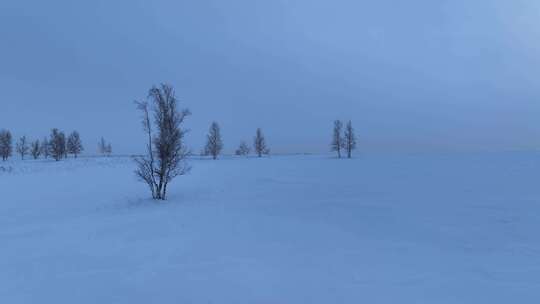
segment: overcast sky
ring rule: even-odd
[[[143,150],[143,136],[133,100],[144,99],[150,86],[164,82],[174,85],[183,105],[194,112],[187,124],[191,131],[188,139],[195,152],[200,151],[211,120],[221,123],[227,153],[233,151],[242,139],[251,141],[257,127],[262,127],[274,152],[328,152],[333,119],[352,120],[358,135],[360,149],[367,151],[449,151],[539,149],[540,142],[540,2],[536,0],[412,0],[332,1],[310,0],[181,1],[177,0],[140,1],[23,1],[1,0],[0,6],[0,128],[8,128],[17,136],[44,137],[53,126],[68,131],[79,130],[88,152],[95,152],[99,136],[106,136],[118,153],[133,153]]]

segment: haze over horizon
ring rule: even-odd
[[[25,135],[33,139],[47,136],[53,126],[66,131],[79,130],[88,153],[94,153],[101,135],[111,142],[116,153],[137,153],[143,150],[144,138],[134,100],[144,99],[150,86],[164,82],[173,85],[183,105],[194,113],[187,121],[189,144],[196,153],[202,148],[209,125],[214,120],[221,124],[226,153],[231,153],[243,139],[251,143],[257,127],[263,128],[272,152],[328,152],[333,119],[352,120],[357,133],[360,151],[483,151],[536,150],[540,148],[540,90],[538,73],[540,66],[540,2],[532,0],[471,2],[463,0],[449,1],[310,1],[306,0],[278,1],[136,1],[6,1],[0,2],[0,88],[0,128],[10,129],[16,138]]]

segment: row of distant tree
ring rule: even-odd
[[[52,129],[50,138],[45,137],[42,141],[36,140],[31,142],[23,135],[17,142],[15,148],[16,152],[23,160],[28,154],[37,160],[40,156],[47,158],[50,156],[58,161],[63,158],[67,158],[68,154],[72,154],[76,158],[84,149],[79,133],[75,130],[66,138],[65,133],[57,129]],[[356,147],[356,139],[351,121],[347,123],[343,132],[343,123],[339,120],[334,121],[334,129],[331,150],[337,152],[338,158],[342,158],[342,150],[346,153],[348,158],[352,158],[352,152]],[[211,156],[216,160],[223,150],[223,143],[220,126],[217,122],[212,122],[208,132],[206,144],[200,155]],[[12,136],[10,132],[3,129],[0,133],[0,155],[4,161],[12,155],[13,151]],[[270,150],[267,146],[265,137],[261,129],[257,128],[253,143],[253,147],[255,154],[259,157],[269,154]],[[106,142],[103,137],[98,144],[98,152],[103,155],[108,155],[112,154],[112,148],[111,144]],[[234,153],[239,156],[246,156],[251,153],[251,149],[245,141],[242,141]]]
[[[212,122],[208,132],[206,144],[204,148],[201,152],[201,156],[212,156],[213,159],[217,159],[221,153],[223,148],[223,141],[221,136],[220,125],[216,122]],[[261,129],[259,127],[256,131],[256,134],[254,138],[253,145],[254,151],[258,157],[262,157],[262,155],[266,155],[270,153],[270,150],[267,146],[266,139]],[[251,150],[245,141],[242,141],[237,149],[236,148],[235,154],[239,156],[246,156],[250,154]]]
[[[10,130],[0,130],[0,155],[5,162],[15,152],[24,160],[28,155],[35,159],[42,157],[46,159],[50,157],[58,161],[64,158],[67,158],[69,154],[73,155],[75,158],[84,151],[84,149],[81,138],[78,132],[74,131],[67,136],[57,128],[53,128],[48,138],[46,137],[41,140],[29,141],[26,136],[20,137],[16,143],[14,149],[13,144],[13,140]],[[113,152],[111,144],[106,142],[102,137],[98,145],[98,151],[104,155],[109,155]]]
[[[348,121],[343,130],[343,122],[337,119],[334,123],[333,136],[331,144],[331,150],[337,152],[338,159],[342,157],[342,152],[345,152],[348,158],[352,158],[352,153],[356,148],[356,138],[352,122]],[[223,148],[223,142],[221,136],[220,125],[216,122],[212,122],[207,137],[207,141],[205,146],[201,153],[204,156],[212,156],[213,159],[217,159]],[[253,145],[255,153],[260,157],[264,154],[269,154],[271,150],[267,147],[266,140],[261,129],[258,128],[255,135]],[[250,155],[251,150],[245,141],[242,141],[234,153],[237,155]]]

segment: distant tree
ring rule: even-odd
[[[28,154],[30,147],[29,149],[28,142],[26,136],[22,136],[19,140],[16,145],[16,150],[19,155],[20,155],[22,160],[24,160],[24,157]]]
[[[30,151],[31,154],[34,159],[38,159],[41,154],[42,150],[39,139],[38,141],[37,139],[36,141],[32,142],[31,146]]]
[[[41,150],[41,155],[46,159],[49,157],[50,153],[50,148],[49,141],[45,136],[41,142],[40,148]]]
[[[246,142],[242,141],[239,146],[235,152],[235,154],[241,156],[245,156],[249,155],[250,151],[250,149]]]
[[[106,152],[106,142],[104,138],[102,136],[98,144],[98,153],[104,155]]]
[[[352,125],[352,122],[349,120],[346,126],[344,136],[344,146],[347,152],[347,157],[350,158],[352,157],[352,152],[356,147],[356,139]]]
[[[84,150],[80,137],[79,133],[77,131],[73,131],[69,136],[67,142],[67,149],[68,153],[73,154],[75,158]]]
[[[62,134],[64,138],[63,156],[63,158],[68,158],[68,151],[67,138],[63,132]]]
[[[1,130],[0,133],[0,157],[1,155],[3,161],[6,161],[12,154],[13,149],[12,142],[12,136],[9,130]]]
[[[65,133],[61,131],[59,134],[59,141],[60,145],[61,157],[67,158],[67,142],[66,138]]]
[[[333,136],[331,146],[332,151],[336,151],[338,155],[338,158],[341,158],[341,150],[344,146],[344,140],[342,136],[342,131],[343,125],[341,121],[340,120],[336,120],[334,121],[334,125]]]
[[[254,139],[254,147],[255,153],[259,156],[257,157],[262,157],[263,154],[268,154],[270,150],[269,149],[266,144],[266,140],[260,128],[259,127],[256,131],[256,135]]]
[[[108,157],[112,155],[112,147],[111,143],[108,143],[106,146],[105,153],[107,157],[108,155]]]
[[[49,143],[49,152],[52,157],[57,161],[58,161],[64,157],[66,153],[66,145],[65,134],[57,129],[55,128],[50,131],[52,132],[51,133]]]
[[[223,148],[223,144],[220,132],[220,128],[217,122],[212,122],[207,137],[207,142],[205,147],[205,151],[207,154],[212,156],[214,160],[217,159],[218,156],[221,152]]]
[[[146,151],[146,155],[134,158],[138,167],[135,172],[138,178],[149,186],[153,198],[157,200],[165,200],[166,198],[168,184],[177,176],[183,175],[189,172],[190,168],[187,162],[187,158],[190,154],[189,150],[185,144],[184,139],[187,130],[183,128],[184,119],[191,114],[188,109],[178,110],[178,103],[173,87],[163,84],[159,87],[151,87],[148,96],[151,102],[136,102],[138,108],[142,113],[142,120],[143,128],[147,136]],[[152,124],[150,111],[152,111],[153,122]]]
[[[110,156],[112,153],[112,146],[109,142],[108,144],[102,136],[98,145],[98,152],[103,155],[108,156]]]

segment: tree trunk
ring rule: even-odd
[[[159,178],[159,183],[156,190],[157,193],[157,197],[155,197],[159,200],[163,200],[164,199],[163,196],[162,191],[163,193],[164,180],[163,182],[163,178],[162,174]]]
[[[167,187],[167,183],[165,183],[163,189],[162,200],[165,200],[166,198]]]

